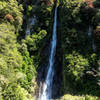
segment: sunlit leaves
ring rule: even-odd
[[[66,65],[66,69],[69,74],[76,78],[77,79],[75,80],[80,79],[80,77],[84,74],[84,70],[88,70],[89,66],[89,64],[88,59],[84,58],[83,56],[76,52],[71,53],[73,54],[67,54],[65,60],[66,58],[66,61],[68,65]]]
[[[41,30],[38,34],[33,34],[32,36],[28,36],[26,37],[26,41],[22,41],[25,42],[28,46],[29,49],[30,47],[30,51],[34,51],[38,49],[42,41],[41,40],[46,36],[47,32],[45,30]]]
[[[13,20],[13,23],[15,26],[15,28],[18,28],[15,30],[19,31],[17,29],[21,29],[20,28],[22,24],[23,19],[22,21],[23,14],[22,13],[23,9],[21,5],[18,5],[18,2],[15,0],[10,0],[8,1],[0,1],[0,15],[2,19],[0,19],[0,20],[4,19],[7,14],[10,14],[8,15],[12,16]],[[6,21],[10,21],[12,24],[12,22],[9,18],[9,20]],[[6,19],[5,18],[5,20],[6,20]]]

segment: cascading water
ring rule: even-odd
[[[92,27],[90,25],[88,31],[88,35],[91,39],[92,35]],[[96,46],[94,42],[94,39],[92,37],[92,48],[95,53],[96,51]]]
[[[31,28],[36,22],[36,16],[31,17],[33,18],[29,18],[26,31],[26,35],[30,35],[31,33]]]
[[[88,35],[90,38],[92,35],[92,28],[89,24]]]
[[[96,47],[94,42],[94,38],[92,41],[92,47],[94,52],[96,52]]]
[[[54,67],[53,69],[54,63],[54,58],[56,50],[56,45],[57,39],[56,34],[57,20],[57,7],[55,7],[55,13],[54,20],[53,33],[51,43],[51,47],[49,59],[49,63],[47,75],[45,81],[43,85],[42,92],[40,95],[38,100],[50,100],[52,95],[52,87],[54,72]]]

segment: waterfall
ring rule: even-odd
[[[88,31],[88,35],[91,39],[92,38],[92,47],[93,51],[96,52],[96,46],[93,38],[92,37],[92,27],[89,25]]]
[[[36,22],[36,16],[31,17],[33,18],[29,18],[26,30],[26,35],[30,35],[31,33],[31,28]]]
[[[92,35],[92,28],[89,24],[88,35],[90,38]]]
[[[92,41],[92,47],[94,52],[96,52],[96,47],[94,42],[94,38]]]
[[[47,75],[45,81],[43,85],[42,92],[40,95],[38,100],[50,100],[52,96],[52,86],[53,82],[54,70],[53,65],[54,67],[54,60],[56,49],[56,45],[57,39],[56,34],[57,20],[57,7],[55,7],[55,14],[54,19],[53,32],[51,43],[50,54],[49,59],[48,70]]]

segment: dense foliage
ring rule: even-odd
[[[63,52],[63,89],[62,89],[64,93],[70,93],[75,95],[84,94],[84,95],[88,94],[92,95],[99,96],[100,91],[100,87],[98,83],[98,79],[100,79],[97,74],[100,73],[98,62],[99,62],[99,52],[94,52],[93,48],[92,47],[92,40],[93,38],[88,37],[88,35],[89,25],[93,25],[95,31],[95,26],[97,26],[99,21],[97,22],[95,21],[99,20],[99,17],[97,17],[99,12],[98,13],[98,8],[92,8],[88,7],[87,9],[87,1],[86,3],[81,0],[64,0],[60,2],[62,3],[60,12],[59,16],[63,16],[62,17],[60,21],[61,23],[61,27],[60,27],[62,35],[62,47],[64,51]],[[95,99],[97,98],[88,97],[90,98],[86,99],[87,97],[84,99],[89,100],[97,100]],[[68,99],[66,98],[64,98],[64,100]],[[99,98],[97,99],[98,100],[99,100]]]
[[[24,39],[22,32],[26,32],[22,30],[25,28],[22,29],[23,19],[23,13],[26,13],[26,16],[31,17],[32,9],[33,9],[30,4],[28,4],[28,7],[26,11],[25,12],[23,7],[25,4],[24,2],[20,2],[24,5],[22,5],[18,2],[15,0],[11,0],[7,1],[3,0],[1,1],[0,2],[0,100],[33,100],[33,96],[36,84],[36,79],[37,73],[36,69],[38,68],[40,55],[41,50],[45,42],[45,38],[47,34],[48,28],[46,27],[42,28],[42,26],[40,26],[40,24],[45,25],[45,22],[40,22],[39,25],[37,21],[36,26],[34,26],[34,33],[32,30],[31,36],[26,36]],[[48,11],[51,12],[50,7],[48,9],[45,5],[45,9],[43,8],[40,9],[41,5],[36,5],[40,7],[39,8],[37,11],[37,13],[34,12],[35,15],[40,14],[41,17],[37,19],[40,21],[43,13],[44,10],[45,12],[44,14],[48,13]],[[32,3],[33,5],[32,6],[34,6],[34,2]],[[47,15],[46,15],[44,19],[45,20]],[[48,24],[49,22],[50,21],[46,21]],[[27,14],[28,12],[28,16]]]
[[[53,11],[54,5],[53,0],[0,0],[0,100],[34,100],[35,91],[38,87],[36,81],[36,79],[39,73],[39,69],[44,70],[48,55],[48,49],[50,42],[52,30],[53,23],[54,9]],[[57,27],[61,35],[60,39],[58,36],[58,42],[61,41],[61,47],[59,43],[57,47],[58,48],[57,52],[63,52],[58,54],[59,60],[63,53],[62,66],[62,73],[63,80],[61,81],[62,85],[61,90],[61,95],[65,95],[59,99],[64,100],[77,100],[75,99],[84,100],[100,100],[100,52],[99,54],[100,46],[100,11],[99,7],[100,1],[98,0],[85,0],[57,0],[58,14],[58,25]],[[89,26],[92,26],[93,32],[92,36],[90,38],[88,35]],[[30,19],[35,15],[35,24],[30,25]],[[94,51],[92,46],[93,40],[96,46],[96,51]],[[26,28],[30,28],[30,33],[28,36],[26,33]]]

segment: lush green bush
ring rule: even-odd
[[[17,32],[21,27],[22,23],[23,19],[22,21],[23,14],[21,13],[23,10],[22,5],[18,5],[18,2],[15,0],[10,0],[8,1],[0,1],[0,17],[3,19],[0,19],[1,20],[3,20],[0,22],[4,21],[4,17],[5,19],[6,20],[11,19],[9,17],[7,18],[5,17],[7,14],[11,15],[9,16],[13,18],[13,22],[12,22],[14,25],[16,29]],[[10,21],[11,23],[11,20]]]
[[[16,100],[18,100],[16,96],[14,97],[14,96],[17,92],[13,90],[11,85],[15,84],[13,83],[17,84],[16,81],[17,83],[17,79],[16,75],[19,69],[20,70],[22,66],[22,57],[18,51],[17,48],[16,37],[14,33],[15,32],[14,27],[15,26],[13,26],[9,23],[2,23],[4,24],[0,24],[0,49],[1,54],[0,55],[0,89],[1,87],[2,91],[0,91],[4,99],[5,100],[9,100],[7,99],[12,97],[13,99],[13,97],[16,98]],[[10,97],[10,94],[13,93],[13,96]],[[21,96],[20,97],[21,99]]]
[[[49,33],[53,32],[52,31],[53,23],[53,15],[52,11],[53,7],[52,5],[50,6],[43,4],[40,5],[42,6],[38,6],[38,8],[36,10],[37,21],[38,27],[36,29],[37,32],[41,31],[40,30],[45,30]],[[38,31],[38,30],[39,27],[41,29]]]
[[[98,90],[97,92],[97,87],[99,90],[99,85],[97,85],[97,78],[95,77],[97,72],[96,73],[98,66],[97,62],[98,60],[98,53],[95,53],[93,52],[92,43],[91,39],[90,39],[87,34],[88,34],[87,28],[88,30],[88,24],[91,22],[95,24],[95,16],[100,14],[94,14],[97,12],[95,12],[96,10],[91,9],[91,12],[88,13],[88,15],[86,15],[88,10],[83,7],[83,5],[85,6],[83,1],[75,0],[65,0],[61,1],[62,5],[61,4],[60,12],[59,16],[61,16],[60,23],[61,21],[61,28],[60,26],[62,38],[61,41],[62,41],[63,55],[63,92],[66,93],[74,93],[87,94],[98,95],[98,94],[100,91]],[[87,73],[89,71],[93,74],[87,74]],[[95,68],[95,72],[91,70]],[[88,20],[87,22],[87,18],[91,18]],[[82,11],[84,10],[85,12],[83,13]],[[99,22],[99,18],[97,16],[98,20]],[[94,90],[94,91],[91,90],[95,89]]]
[[[90,95],[77,96],[77,95],[74,96],[69,94],[65,94],[61,99],[62,100],[99,100],[100,98],[98,97],[94,97]]]
[[[45,37],[47,33],[45,30],[41,30],[37,35],[36,33],[31,36],[27,36],[25,40],[22,40],[23,43],[26,43],[29,51],[29,52],[33,53],[32,52],[39,50],[40,46],[43,45],[43,40]]]
[[[21,51],[23,59],[22,67],[21,71],[25,74],[25,78],[22,79],[22,78],[18,80],[22,87],[23,87],[29,91],[30,90],[30,86],[32,83],[32,79],[36,78],[36,69],[33,62],[32,58],[29,56],[29,51],[28,53],[27,48],[25,49],[26,48],[22,46],[20,49],[22,49],[19,51]],[[25,44],[21,44],[24,45],[25,47]],[[34,84],[33,83],[33,85],[34,85]]]
[[[81,78],[84,74],[84,71],[89,69],[89,64],[88,59],[84,58],[83,56],[78,53],[74,51],[73,50],[72,54],[66,54],[65,58],[66,62],[66,65],[65,72],[72,77],[73,80],[74,78],[74,81],[81,80]]]
[[[21,14],[22,9],[21,5],[18,5],[18,2],[15,0],[11,0],[9,1],[0,1],[0,22],[1,20],[0,27],[0,99],[5,100],[11,99],[12,100],[33,100],[32,97],[27,91],[30,91],[32,86],[34,86],[33,83],[33,79],[35,78],[36,72],[33,62],[29,55],[29,52],[27,51],[27,47],[23,50],[17,42],[16,43],[17,38],[15,34],[15,32],[19,30],[22,24],[22,12]],[[14,19],[12,23],[11,20],[5,19],[6,18],[7,18],[12,16],[13,20]],[[21,49],[24,51],[21,52],[20,48]],[[9,14],[9,16],[5,16],[8,14]],[[20,52],[18,51],[19,49],[20,51]],[[28,90],[25,90],[26,88]],[[24,83],[26,84],[21,84]],[[23,89],[24,87],[25,89]]]

